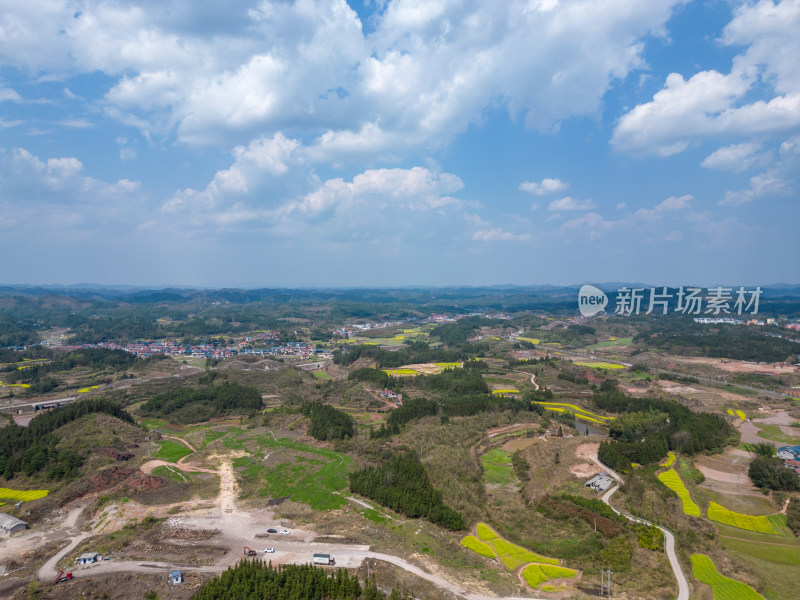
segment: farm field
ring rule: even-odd
[[[602,341],[583,348],[585,350],[592,350],[610,347],[619,346],[628,346],[632,344],[633,340],[632,336],[627,337],[615,338],[613,337],[608,340]]]
[[[462,538],[461,543],[462,546],[487,558],[496,558],[496,554],[489,545],[481,541],[473,535],[469,535]]]
[[[669,451],[667,457],[663,463],[660,463],[660,466],[663,466],[668,468],[672,467],[675,460],[675,456],[674,452],[670,451]]]
[[[530,587],[537,589],[543,584],[553,579],[572,579],[578,575],[578,571],[560,566],[558,560],[535,553],[501,538],[493,529],[481,522],[477,526],[477,537],[470,535],[464,537],[461,541],[461,545],[487,558],[499,558],[506,569],[512,572],[524,567],[520,574],[522,578]]]
[[[674,491],[678,495],[682,502],[683,507],[683,511],[686,515],[701,517],[701,511],[699,507],[692,499],[687,488],[674,468],[671,468],[657,475],[658,479],[666,486]]]
[[[550,410],[556,412],[564,412],[568,410],[573,412],[577,418],[603,424],[610,420],[614,419],[614,417],[609,417],[598,414],[582,408],[574,404],[566,403],[550,402],[536,401],[536,403],[542,406],[547,410]]]
[[[42,498],[48,495],[49,490],[17,490],[9,488],[0,488],[0,498],[16,501],[29,501]]]
[[[623,365],[612,363],[605,362],[585,361],[573,361],[574,366],[575,365],[598,369],[624,369],[627,368]]]
[[[734,512],[713,501],[710,501],[707,513],[709,520],[740,529],[762,533],[776,535],[780,534],[780,530],[775,526],[774,519],[780,521],[783,515],[759,516],[753,516],[740,513]]]
[[[763,596],[759,594],[750,586],[720,574],[713,562],[708,556],[701,554],[694,554],[690,557],[692,564],[692,574],[697,580],[710,586],[712,590],[714,600],[764,600]]]
[[[329,380],[332,378],[331,377],[327,372],[323,371],[313,371],[312,374],[316,379],[325,380]]]
[[[401,368],[396,369],[388,369],[382,370],[390,376],[414,376],[419,374],[419,372],[415,370],[411,369]]]
[[[492,390],[492,394],[496,395],[509,394],[518,394],[520,393],[518,389],[499,389],[495,390]]]
[[[559,561],[556,559],[540,555],[508,541],[501,537],[487,525],[479,523],[477,527],[477,535],[480,540],[488,544],[494,551],[506,568],[512,571],[525,564],[532,563],[540,563],[554,565],[558,565]]]
[[[513,473],[510,453],[499,449],[493,449],[481,456],[481,462],[484,472],[484,482],[499,485],[505,485],[513,483],[515,479]]]

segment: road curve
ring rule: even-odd
[[[656,524],[655,526],[664,534],[665,538],[666,553],[678,584],[678,593],[677,600],[689,600],[689,587],[688,582],[683,572],[675,550],[675,539],[673,534],[665,528]],[[632,521],[648,525],[654,525],[649,521],[631,515],[617,509],[609,502],[613,495],[620,487],[623,482],[621,476],[607,466],[600,462],[596,454],[589,458],[603,470],[608,473],[617,481],[616,485],[604,493],[601,500],[611,508],[614,512],[623,516]]]
[[[430,573],[400,557],[371,551],[351,551],[351,555],[362,560],[371,559],[389,563],[432,583],[438,587],[463,600],[541,600],[534,597],[502,597],[490,596],[468,591],[434,574]],[[128,572],[157,574],[161,573],[165,574],[170,570],[176,567],[174,563],[168,563],[153,561],[122,561],[105,561],[90,567],[73,571],[75,578],[80,578],[120,572]],[[187,572],[203,572],[217,575],[232,565],[219,563],[214,565],[204,566],[179,566],[181,570]],[[307,558],[301,562],[307,563]]]

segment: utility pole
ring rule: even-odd
[[[611,597],[611,569],[605,570],[601,568],[601,583],[600,596],[605,595]]]

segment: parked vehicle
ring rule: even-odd
[[[275,549],[271,547],[264,549],[264,553],[274,553],[275,551]]]
[[[282,535],[290,535],[290,531],[285,529],[284,529],[280,531],[281,536]]]
[[[267,531],[267,533],[277,533],[277,530],[273,528],[269,528]]]

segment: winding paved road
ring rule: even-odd
[[[665,528],[656,524],[655,526],[664,534],[666,542],[666,551],[669,561],[678,584],[678,595],[677,600],[689,600],[689,585],[676,554],[675,547],[675,539],[673,534]],[[596,454],[588,457],[604,471],[617,481],[616,485],[604,493],[601,500],[611,508],[614,512],[623,516],[632,521],[648,525],[654,525],[649,521],[634,516],[626,513],[615,508],[610,502],[612,495],[619,489],[623,482],[621,476],[607,466],[600,462]]]

